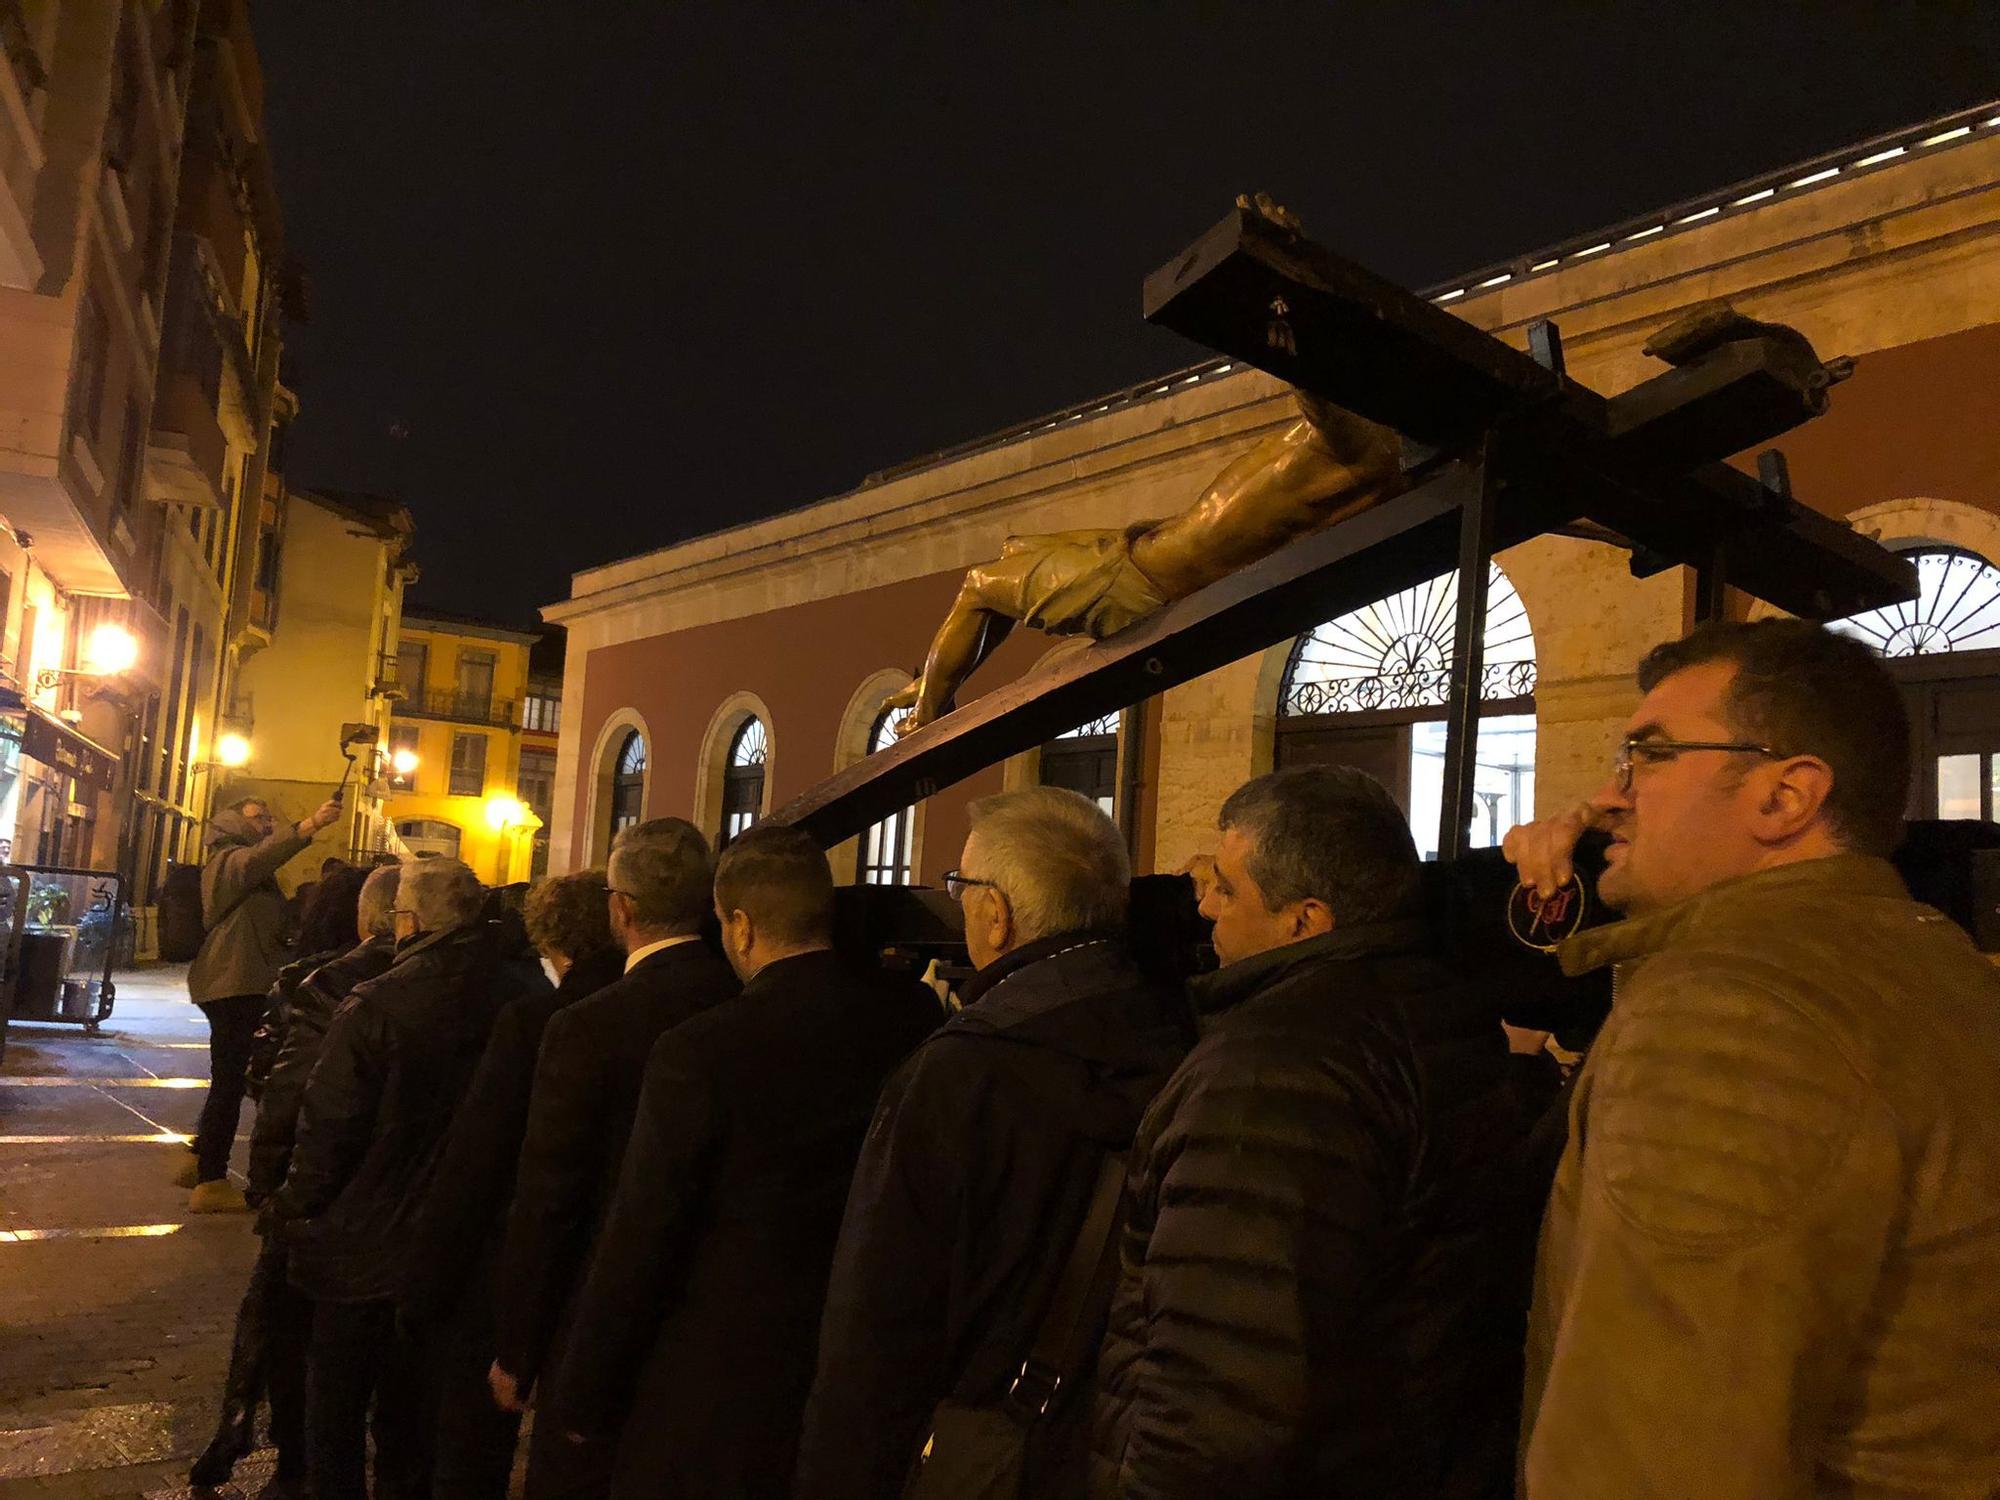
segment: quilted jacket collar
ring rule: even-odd
[[[1845,896],[1907,898],[1907,891],[1895,869],[1886,859],[1858,854],[1843,854],[1786,865],[1723,881],[1673,906],[1647,916],[1630,918],[1577,933],[1556,950],[1563,971],[1571,977],[1608,965],[1642,958],[1678,945],[1716,920],[1736,916],[1747,905],[1754,905],[1771,920],[1787,920],[1786,911],[1795,910],[1801,920],[1810,920],[1830,898]]]
[[[1403,919],[1345,927],[1244,958],[1189,981],[1188,992],[1195,1011],[1204,1016],[1230,1008],[1276,983],[1300,967],[1328,960],[1350,960],[1417,947],[1423,936],[1423,923],[1416,919]]]

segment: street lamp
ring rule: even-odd
[[[216,760],[223,766],[232,769],[244,766],[250,758],[251,746],[247,737],[236,731],[226,731],[218,737],[215,747]]]
[[[485,814],[490,825],[497,831],[504,831],[518,827],[525,823],[529,815],[527,807],[517,798],[502,793],[488,798],[485,805]]]
[[[390,756],[390,763],[397,776],[404,777],[411,775],[421,762],[415,751],[406,747],[399,747]]]
[[[54,689],[64,676],[113,676],[129,670],[136,664],[141,649],[137,637],[123,625],[107,621],[95,627],[85,642],[82,652],[82,664],[75,668],[44,668],[36,676],[36,688],[43,691]]]

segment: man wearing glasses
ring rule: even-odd
[[[1569,852],[1586,825],[1612,836],[1600,894],[1628,920],[1575,935],[1558,952],[1568,973],[1621,964],[1620,996],[1573,1092],[1570,1136],[1544,1221],[1529,1347],[1523,1467],[1528,1500],[2000,1493],[2000,977],[1952,922],[1910,900],[1887,858],[1899,841],[1909,778],[1909,731],[1896,685],[1865,646],[1803,621],[1707,625],[1649,654],[1613,779],[1584,808],[1510,833],[1506,848],[1525,882],[1548,895],[1569,877]]]
[[[884,1495],[950,1496],[985,1492],[971,1476],[1016,1458],[1025,1428],[1004,1412],[1110,1156],[1127,1150],[1142,1112],[1185,1049],[1178,999],[1143,979],[1123,940],[1131,880],[1123,835],[1093,801],[1061,788],[1035,787],[974,802],[971,833],[945,886],[963,910],[966,945],[977,973],[962,989],[963,1008],[887,1081],[854,1176],[832,1270],[793,1494],[818,1500],[877,1500]],[[1076,1438],[1089,1406],[1064,1390],[1046,1425]],[[1057,1494],[1045,1475],[1028,1473],[1020,1494]],[[929,1447],[918,1489],[904,1490],[914,1461]]]

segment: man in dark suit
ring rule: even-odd
[[[613,1496],[741,1500],[789,1497],[799,1427],[814,1368],[821,1307],[849,1184],[882,1081],[943,1019],[934,995],[911,977],[855,972],[831,950],[833,889],[825,857],[811,837],[774,825],[742,834],[720,857],[714,891],[725,951],[746,985],[740,998],[673,1029],[654,1047],[621,1179],[579,1303],[566,1358],[545,1393],[539,1418],[567,1431],[618,1438]]]
[[[698,936],[712,902],[712,856],[700,830],[680,819],[664,818],[634,826],[620,835],[610,856],[608,910],[614,936],[627,955],[625,976],[551,1018],[543,1035],[503,1251],[498,1286],[498,1354],[490,1375],[495,1400],[505,1409],[519,1411],[542,1369],[556,1366],[571,1306],[618,1177],[648,1057],[661,1034],[737,993],[736,975]],[[610,1445],[568,1442],[551,1423],[537,1421],[530,1447],[528,1493],[534,1500],[603,1494],[609,1484]]]

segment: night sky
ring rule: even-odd
[[[267,77],[269,123],[291,246],[310,278],[312,321],[289,335],[303,414],[290,449],[293,484],[376,490],[406,500],[417,518],[422,603],[524,622],[568,591],[571,571],[844,492],[874,470],[1195,361],[1207,352],[1140,322],[1140,280],[1223,214],[1236,192],[1263,188],[1299,212],[1314,237],[1409,286],[1433,281],[2000,93],[2000,4],[1397,4],[704,5],[633,0],[264,0],[254,11]]]

